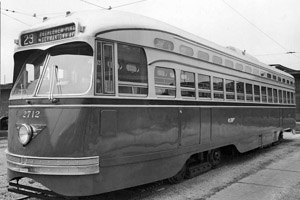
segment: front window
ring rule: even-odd
[[[41,51],[38,51],[31,56],[27,59],[23,66],[23,68],[15,85],[13,89],[12,94],[14,96],[21,96],[23,97],[32,96],[34,92],[37,85],[37,83],[42,73],[44,62],[45,64],[46,53]]]
[[[93,50],[89,45],[82,43],[71,43],[54,47],[41,53],[40,52],[33,55],[25,63],[11,95],[25,97],[34,95],[36,90],[36,96],[48,96],[75,95],[82,94],[88,91],[91,86],[93,63]],[[36,83],[41,79],[39,84]]]
[[[42,96],[44,95],[48,95],[52,92],[53,95],[78,94],[82,94],[86,92],[89,88],[91,84],[93,60],[92,51],[91,47],[86,44],[76,43],[52,48],[49,53],[49,60],[47,65],[45,71],[38,94]]]

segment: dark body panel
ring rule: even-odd
[[[58,109],[52,108],[41,108],[37,107],[31,108],[28,107],[24,108],[10,109],[10,118],[14,122],[9,124],[10,133],[8,136],[8,150],[13,153],[17,153],[21,155],[44,157],[58,157],[69,156],[76,157],[83,156],[83,147],[81,142],[84,138],[85,129],[78,121],[83,122],[87,120],[82,113],[83,109],[77,108]],[[47,126],[42,131],[33,138],[33,143],[28,144],[25,149],[18,139],[17,129],[16,125],[25,123],[30,124],[37,124]],[[29,112],[34,113],[39,113],[38,118],[25,115]]]
[[[65,195],[73,195],[77,196],[96,194],[111,191],[167,178],[177,173],[189,157],[193,154],[233,144],[241,153],[276,141],[283,128],[293,124],[294,108],[258,106],[254,104],[247,106],[239,104],[224,106],[224,103],[213,102],[214,107],[207,102],[194,102],[195,106],[183,101],[146,100],[74,99],[60,99],[59,103],[55,104],[50,103],[44,104],[47,100],[37,100],[21,109],[14,100],[10,109],[11,122],[10,127],[10,132],[8,140],[10,153],[28,156],[47,157],[64,157],[99,156],[100,164],[100,173],[92,175],[74,176],[39,176],[32,174],[26,174],[26,176],[32,178],[41,183],[55,192]],[[33,138],[32,142],[25,148],[18,142],[16,125],[21,123],[36,124],[46,124],[46,128]],[[35,118],[24,116],[24,111],[40,111],[39,117]],[[10,170],[7,176],[11,179],[25,175]],[[43,101],[43,105],[37,103]],[[282,112],[283,117],[279,117]]]

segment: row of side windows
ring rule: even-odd
[[[233,60],[225,59],[224,65],[227,67],[231,68],[235,68],[237,70],[252,74],[270,79],[274,80],[275,81],[281,82],[288,85],[294,85],[294,82],[291,80],[287,80],[289,79],[282,78],[276,75],[273,75],[262,70],[257,69],[257,68],[241,64],[237,62],[234,64]],[[154,41],[154,46],[158,48],[170,51],[174,51],[174,43],[170,41],[163,39],[159,38],[155,38]],[[180,53],[187,56],[193,57],[194,55],[194,49],[188,46],[184,45],[180,45],[179,48],[179,53]],[[210,57],[210,55],[206,52],[198,50],[197,58],[198,58],[205,61],[209,61]],[[212,62],[219,65],[223,65],[223,58],[219,56],[215,55],[212,55]]]
[[[179,95],[175,94],[177,90],[176,86],[180,86],[180,97],[195,99],[208,99],[234,101],[241,101],[273,103],[281,103],[294,104],[294,100],[295,96],[293,92],[247,83],[241,81],[237,81],[201,74],[180,70],[180,83],[176,84],[176,73],[174,69],[162,67],[155,67],[154,74],[155,92],[157,96],[175,97]],[[148,74],[146,54],[143,48],[124,44],[120,44],[116,45],[117,51],[117,67],[115,67],[114,58],[114,50],[115,46],[113,43],[97,41],[97,66],[95,78],[95,90],[96,94],[112,95],[116,93],[116,86],[118,89],[118,93],[121,95],[148,96]],[[196,91],[196,82],[197,84],[198,91]],[[117,81],[114,80],[117,76]],[[116,74],[115,69],[118,71]]]
[[[294,93],[289,91],[248,83],[241,81],[236,81],[219,77],[215,77],[207,75],[201,74],[197,74],[190,72],[184,71],[180,71],[180,90],[182,98],[188,98],[197,99],[195,98],[210,100],[220,100],[233,101],[246,102],[269,103],[291,104],[295,104],[295,98]],[[166,96],[176,98],[176,74],[174,69],[162,67],[155,67],[155,90],[157,96]],[[197,98],[196,91],[196,82],[198,82],[198,96]]]

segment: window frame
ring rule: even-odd
[[[117,65],[117,79],[118,95],[121,96],[134,96],[147,97],[149,93],[149,73],[147,61],[147,56],[145,51],[143,47],[130,44],[122,43],[116,43],[117,53],[116,59],[118,64]],[[127,47],[130,48],[137,48],[141,51],[143,55],[141,55],[140,56],[138,60],[141,60],[141,56],[143,56],[143,58],[145,62],[144,63],[135,63],[136,65],[137,64],[137,68],[140,67],[137,72],[137,74],[139,72],[141,67],[145,67],[145,69],[142,69],[146,71],[145,81],[120,80],[120,70],[124,70],[123,68],[127,69],[127,66],[131,64],[133,65],[133,61],[129,62],[129,60],[120,59],[120,50],[122,45]],[[127,92],[121,92],[121,87],[127,88]],[[121,66],[121,65],[121,61],[122,61],[127,65]],[[136,77],[140,77],[142,76],[138,76]],[[145,92],[142,91],[145,90]],[[136,76],[131,76],[134,77]]]
[[[180,73],[180,89],[181,97],[186,98],[191,98],[195,99],[196,97],[196,84],[195,84],[196,82],[195,73],[183,70],[181,70]],[[184,76],[188,74],[193,76],[193,87],[184,86],[181,84],[186,83],[181,81],[183,81],[182,76]],[[187,95],[183,95],[183,92],[186,92],[194,95],[191,96]]]
[[[260,86],[259,85],[255,85],[254,83],[253,87],[254,97],[254,102],[261,102],[261,93]]]
[[[212,97],[212,80],[211,76],[203,74],[199,74],[198,72],[197,76],[198,80],[197,79],[198,89],[198,95],[199,99],[211,99]],[[201,86],[199,85],[204,83],[199,81],[201,80],[200,76],[203,77],[209,78],[208,79],[209,87],[199,87]],[[200,93],[202,94],[202,93],[206,95],[202,96],[201,97]],[[208,94],[210,95],[207,95]]]
[[[261,102],[266,103],[268,102],[267,87],[265,86],[261,86]]]
[[[116,95],[116,82],[115,57],[116,59],[115,51],[115,47],[114,42],[104,41],[100,40],[96,40],[95,45],[96,43],[95,58],[95,95],[114,96]],[[112,58],[111,56],[112,66],[110,67],[112,70],[112,76],[113,80],[111,80],[113,91],[106,91],[105,80],[105,66],[104,52],[104,46],[110,46],[111,48]],[[100,50],[100,64],[99,66],[99,61],[98,56],[99,56],[98,52],[99,52],[98,44],[100,44],[101,45]],[[100,77],[100,88],[98,88],[98,82],[99,78],[97,77]],[[98,71],[99,67],[100,66],[100,71]],[[98,92],[99,90],[97,89],[101,89],[100,92]],[[98,73],[100,73],[100,76],[98,76]]]
[[[176,74],[176,70],[172,68],[159,66],[155,66],[154,71],[154,84],[155,96],[159,97],[168,98],[176,98],[177,93],[176,89],[177,87]],[[160,78],[158,77],[156,77],[156,69],[158,69],[158,68],[162,69],[166,69],[172,71],[173,71],[174,77],[174,81],[173,79],[174,85],[160,84],[156,83],[156,78]],[[174,91],[174,95],[164,94],[157,94],[157,89],[162,89],[168,91],[166,90]]]
[[[236,81],[236,89],[237,101],[244,101],[246,100],[245,95],[245,82],[241,81]],[[239,86],[240,83],[243,87],[242,88],[240,87]],[[241,97],[243,98],[240,98]]]
[[[245,83],[245,88],[246,86],[245,90],[246,88],[246,101],[251,102],[253,102],[254,98],[253,91],[253,84],[247,83]],[[251,94],[250,91],[248,89],[252,90],[251,91]]]
[[[212,87],[213,85],[213,99],[216,100],[224,100],[224,78],[213,76],[212,80],[213,84]],[[222,80],[217,83],[221,83],[219,82],[223,83],[221,84],[216,85],[215,82],[216,84],[215,80]],[[220,88],[217,87],[219,86]]]
[[[225,79],[225,90],[226,96],[225,94],[226,100],[231,101],[235,101],[236,99],[235,90],[236,92],[235,81],[230,79]],[[233,88],[231,88],[227,87],[229,83],[230,84],[232,83]],[[234,98],[229,98],[227,97],[231,96]]]

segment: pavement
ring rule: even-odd
[[[287,199],[289,200],[300,199],[300,152],[295,154],[287,155],[285,158],[274,162],[263,169],[254,174],[248,176],[220,191],[206,200],[260,200],[278,200]]]

